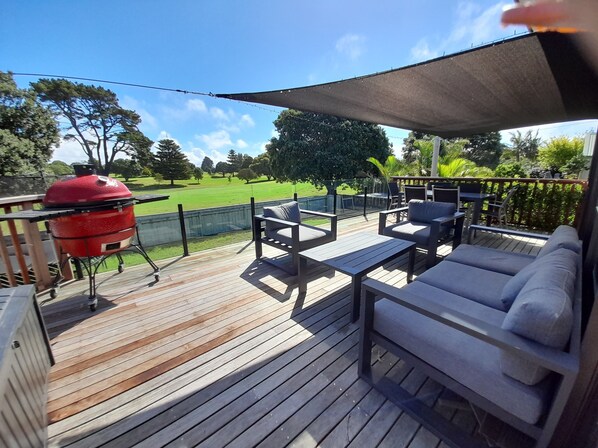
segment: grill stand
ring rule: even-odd
[[[110,254],[102,256],[97,256],[77,257],[71,256],[65,260],[62,266],[71,260],[75,261],[77,274],[82,274],[80,267],[84,269],[88,276],[89,284],[89,290],[88,305],[91,311],[95,311],[97,307],[96,283],[95,277],[100,266],[110,257],[116,255],[118,262],[118,272],[121,273],[124,271],[124,261],[121,254],[126,251],[133,251],[142,255],[145,260],[154,270],[153,274],[156,282],[160,280],[160,269],[151,259],[145,250],[141,243],[139,236],[138,226],[135,226],[136,238],[137,242]],[[57,295],[57,291],[60,285],[60,279],[55,283],[50,295],[54,299]],[[87,248],[87,238],[76,238],[83,240]],[[82,275],[78,275],[78,279],[82,279]],[[97,239],[97,234],[92,237]]]

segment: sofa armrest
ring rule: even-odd
[[[366,279],[363,283],[362,301],[374,301],[376,297],[384,297],[402,306],[425,316],[442,324],[498,347],[560,374],[576,374],[579,369],[579,359],[566,352],[548,347],[517,335],[511,332],[479,320],[467,315],[427,300],[403,290],[372,279]],[[373,313],[373,304],[364,303],[361,310],[365,313]],[[374,317],[363,315],[364,322]]]
[[[468,240],[468,244],[472,244],[471,243],[472,236],[475,230],[498,233],[499,234],[511,235],[516,236],[528,238],[532,238],[546,241],[549,239],[550,235],[534,233],[530,232],[525,232],[509,229],[473,224],[469,226]]]
[[[452,215],[449,215],[437,218],[432,221],[437,222],[440,224],[442,224],[456,220],[460,218],[464,218],[465,214],[464,212],[456,212]]]
[[[386,226],[387,218],[389,215],[405,213],[408,211],[408,206],[407,206],[397,208],[381,211],[380,210],[379,215],[378,234],[383,235],[384,229]]]

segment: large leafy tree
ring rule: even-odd
[[[501,141],[501,137],[500,132],[487,132],[489,133],[478,134],[471,136],[465,138],[469,141],[464,148],[463,156],[467,159],[472,161],[479,166],[485,166],[494,170],[500,162],[500,158],[505,146]]]
[[[59,141],[59,133],[58,124],[52,112],[37,101],[35,93],[29,89],[19,89],[14,81],[11,73],[0,72],[0,175],[15,175],[34,171],[41,173],[52,156],[53,148]]]
[[[185,155],[183,154],[179,145],[171,139],[163,139],[158,142],[157,151],[155,158],[154,169],[155,172],[161,174],[165,180],[170,180],[170,186],[174,185],[174,180],[182,180],[189,179],[192,174],[189,161]]]
[[[538,150],[541,143],[541,139],[538,135],[539,131],[537,129],[534,135],[530,129],[523,135],[519,129],[514,133],[510,133],[510,139],[512,146],[512,150],[518,163],[522,156],[531,160],[535,160],[538,154]]]
[[[64,139],[77,141],[81,146],[89,162],[95,164],[98,171],[106,175],[110,173],[112,164],[117,154],[122,153],[135,158],[144,165],[151,159],[149,151],[152,143],[138,128],[142,118],[135,112],[121,107],[114,92],[97,86],[74,83],[64,79],[42,79],[31,85],[37,93],[40,100],[49,105],[52,110],[66,119],[65,134]]]
[[[271,139],[266,148],[271,164],[273,175],[280,181],[299,181],[310,182],[319,187],[325,186],[330,194],[340,180],[353,178],[359,171],[367,171],[371,166],[366,159],[373,157],[379,160],[385,160],[391,153],[391,146],[383,129],[377,125],[331,116],[312,113],[306,113],[293,110],[284,110],[274,122],[279,135]]]
[[[214,172],[214,162],[210,158],[206,156],[203,160],[201,164],[201,170],[204,172],[210,173],[210,174]]]
[[[552,175],[558,172],[566,171],[565,166],[573,159],[579,158],[582,155],[584,143],[582,139],[578,137],[574,138],[569,138],[565,136],[552,138],[539,148],[538,160],[543,167],[551,171]]]
[[[58,176],[62,176],[67,175],[74,174],[74,170],[72,166],[64,162],[59,160],[55,160],[50,163],[47,167],[49,171]]]
[[[267,153],[262,153],[253,159],[253,163],[250,166],[251,170],[258,176],[266,176],[269,182],[272,177],[272,171],[269,157]]]

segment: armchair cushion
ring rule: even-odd
[[[503,323],[502,328],[542,344],[563,350],[570,338],[573,324],[572,298],[574,291],[574,281],[575,271],[571,280],[567,274],[557,267],[553,268],[547,266],[535,273],[521,290],[507,314]],[[535,385],[548,375],[549,370],[538,366],[511,353],[501,352],[501,368],[503,373],[528,385]]]
[[[581,249],[581,244],[577,232],[572,226],[562,225],[556,229],[539,252],[537,256],[539,258],[545,256],[558,249],[563,248],[569,249],[576,253],[580,253]]]
[[[322,241],[322,239],[326,239],[329,241],[333,241],[333,234],[331,231],[317,227],[307,225],[303,224],[298,227],[299,235],[299,250],[306,250],[328,241]],[[281,228],[269,233],[267,236],[289,246],[293,246],[292,235],[292,229],[287,227],[288,228]]]
[[[524,267],[505,284],[501,294],[501,299],[506,309],[509,309],[522,289],[531,278],[539,271],[550,269],[559,279],[564,275],[570,283],[569,288],[573,288],[576,271],[576,254],[569,249],[561,248],[557,249],[541,258],[539,257],[531,263]]]
[[[456,212],[456,208],[455,204],[439,202],[423,201],[416,201],[414,200],[409,202],[407,221],[414,221],[420,223],[426,223],[430,224],[434,219],[446,216],[452,215]]]
[[[430,224],[419,222],[413,222],[405,221],[385,227],[383,231],[383,235],[402,239],[414,242],[419,245],[423,246],[427,246],[429,242],[431,228]]]
[[[501,301],[501,292],[504,286],[511,277],[507,275],[445,260],[418,276],[416,280],[444,290],[503,312],[507,310]]]
[[[301,223],[301,216],[298,202],[294,201],[277,206],[266,206],[263,210],[263,216],[288,221],[295,223]],[[284,225],[276,223],[266,222],[266,234],[280,228],[284,228]]]

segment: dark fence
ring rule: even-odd
[[[551,232],[559,225],[564,224],[574,225],[587,188],[587,181],[562,179],[532,179],[494,178],[442,178],[398,176],[392,178],[402,185],[424,184],[429,182],[448,181],[457,185],[468,183],[481,183],[484,192],[495,194],[497,201],[501,201],[509,190],[515,186],[519,187],[509,208],[509,223],[518,227]]]
[[[9,197],[36,194],[45,194],[49,186],[54,182],[60,178],[60,176],[48,175],[32,175],[30,176],[0,176],[0,197]]]

